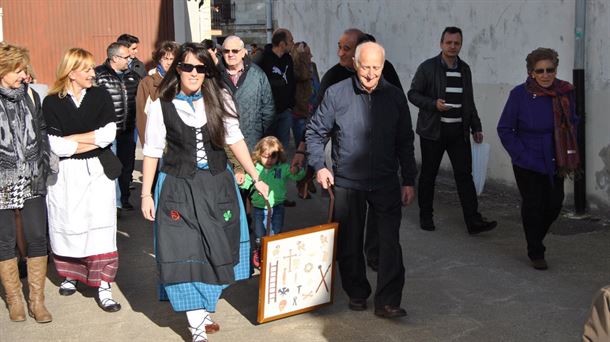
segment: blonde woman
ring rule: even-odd
[[[116,131],[115,116],[110,96],[106,90],[93,86],[95,77],[93,55],[81,48],[71,48],[64,54],[57,71],[57,78],[43,104],[44,115],[47,122],[51,149],[60,157],[59,170],[56,182],[49,186],[47,200],[49,219],[49,234],[57,273],[66,279],[60,284],[59,293],[64,296],[75,294],[77,281],[98,288],[97,303],[104,311],[113,312],[120,310],[121,306],[112,298],[111,285],[118,270],[118,254],[116,244],[116,215],[114,179],[120,174],[121,164],[110,150],[110,145],[115,138]]]
[[[17,214],[21,215],[27,258],[29,295],[28,306],[30,316],[40,323],[50,322],[53,318],[44,305],[44,290],[47,270],[46,209],[44,200],[46,192],[46,179],[50,172],[49,159],[49,146],[44,119],[43,119],[38,95],[33,93],[33,100],[28,95],[23,81],[26,77],[26,69],[29,64],[29,55],[27,49],[0,42],[0,129],[1,133],[0,138],[0,278],[5,291],[10,320],[17,322],[26,320],[23,302],[22,285],[19,276],[15,247],[17,238],[16,219]]]

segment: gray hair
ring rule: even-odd
[[[117,41],[119,42],[114,42],[110,44],[107,48],[107,58],[110,59],[114,56],[118,54],[120,47],[124,47],[128,49],[129,49],[130,46],[128,42],[122,41]]]
[[[239,41],[240,45],[240,48],[245,48],[245,44],[241,38],[235,35],[231,35],[231,36],[226,37],[224,41],[223,42],[223,48],[224,48],[226,43],[229,41],[235,40]]]
[[[379,47],[381,51],[383,60],[385,63],[385,50],[381,44],[374,42],[366,42],[357,46],[355,52],[354,59],[356,66],[359,65],[359,61],[362,48],[366,46],[370,46],[373,45]]]

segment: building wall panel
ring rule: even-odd
[[[30,50],[32,64],[37,76],[37,81],[41,83],[52,84],[55,78],[55,70],[64,51],[69,48],[76,47],[84,48],[93,53],[97,64],[104,63],[106,47],[122,33],[129,33],[136,36],[141,40],[138,57],[152,69],[151,53],[159,41],[174,39],[173,4],[172,0],[90,0],[86,1],[76,0],[0,0],[0,5],[3,9],[4,41],[26,47]]]

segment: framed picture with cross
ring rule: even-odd
[[[315,226],[270,236],[262,237],[262,250],[261,271],[259,283],[259,300],[257,322],[263,323],[313,310],[333,302],[333,291],[338,223],[329,223],[323,225]]]

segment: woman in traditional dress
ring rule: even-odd
[[[57,69],[57,78],[43,104],[44,115],[47,123],[51,148],[60,158],[57,181],[49,186],[47,200],[49,219],[49,234],[56,268],[59,275],[65,278],[58,289],[61,295],[67,296],[76,293],[77,281],[98,289],[97,303],[104,311],[113,312],[120,310],[120,304],[113,299],[110,283],[114,281],[118,267],[118,255],[116,243],[116,215],[114,179],[120,174],[121,164],[109,148],[115,137],[116,131],[115,116],[111,98],[107,91],[93,86],[95,78],[93,55],[87,51],[79,48],[72,48],[65,53]]]
[[[218,82],[219,74],[209,53],[201,44],[187,43],[182,45],[159,88],[159,99],[151,104],[145,134],[142,195],[142,211],[145,218],[155,222],[155,248],[160,280],[174,310],[186,313],[194,341],[207,341],[207,333],[218,331],[219,325],[213,322],[208,313],[214,311],[223,288],[235,281],[249,276],[249,246],[247,225],[233,174],[227,166],[227,156],[223,147],[227,145],[252,179],[256,188],[266,198],[268,191],[267,185],[259,179],[240,130],[234,103],[229,93],[221,88]],[[154,201],[151,186],[159,158],[163,158]]]
[[[50,172],[49,144],[39,98],[37,94],[30,98],[23,82],[26,77],[26,69],[29,64],[29,55],[26,49],[5,43],[0,43],[0,279],[4,287],[11,321],[22,321],[26,319],[23,301],[22,285],[20,281],[15,246],[16,242],[16,214],[20,211],[26,247],[29,294],[28,307],[30,316],[40,323],[50,322],[53,318],[44,305],[44,294],[47,266],[47,244],[46,233],[47,219],[45,202],[47,176]]]

